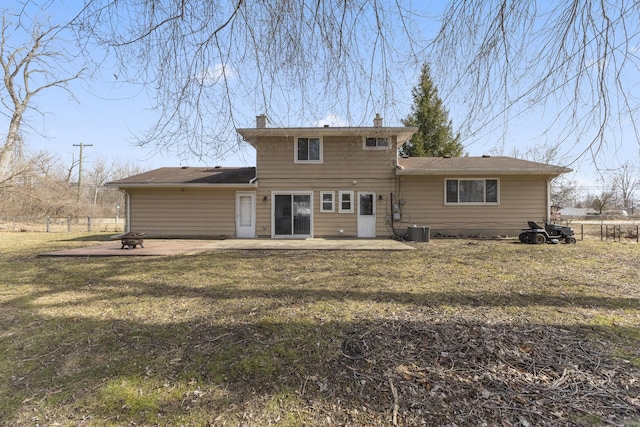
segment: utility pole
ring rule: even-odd
[[[77,146],[80,147],[79,160],[78,184],[77,195],[77,201],[81,200],[80,199],[81,188],[82,178],[82,171],[83,151],[83,147],[90,147],[94,145],[92,144],[83,144],[82,142],[79,144],[73,144],[73,146]]]

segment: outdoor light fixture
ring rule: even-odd
[[[265,202],[269,199],[268,198],[265,194],[265,196],[263,196],[263,202]]]

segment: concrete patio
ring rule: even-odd
[[[312,238],[291,240],[277,239],[237,239],[215,240],[167,239],[144,239],[144,248],[138,247],[134,249],[122,249],[120,241],[103,242],[88,246],[41,254],[41,256],[62,257],[97,257],[120,256],[163,256],[195,254],[204,252],[220,250],[373,250],[395,251],[400,250],[413,250],[413,246],[390,239],[332,239]]]

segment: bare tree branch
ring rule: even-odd
[[[70,73],[62,68],[71,61],[61,50],[53,50],[50,44],[59,27],[54,26],[44,27],[35,22],[28,44],[22,44],[15,47],[10,47],[8,29],[11,24],[3,12],[0,31],[0,65],[3,75],[3,84],[0,88],[2,103],[6,110],[5,114],[10,118],[8,131],[4,143],[0,148],[0,176],[12,176],[11,165],[13,160],[21,160],[23,147],[22,130],[26,112],[30,109],[36,109],[32,104],[32,99],[41,92],[53,88],[59,88],[68,91],[68,82],[81,78],[85,69]]]
[[[239,148],[239,141],[232,130],[238,125],[246,125],[257,113],[266,113],[274,124],[310,123],[332,111],[351,121],[353,100],[357,100],[359,115],[369,121],[373,110],[380,108],[397,108],[394,95],[400,84],[396,76],[401,74],[405,63],[423,63],[420,59],[407,57],[404,47],[408,40],[418,41],[420,32],[413,19],[414,11],[408,2],[396,0],[390,4],[380,0],[326,0],[310,2],[303,0],[279,0],[275,2],[256,0],[230,0],[214,2],[186,2],[182,0],[169,0],[162,2],[135,2],[90,0],[73,24],[79,36],[91,38],[116,54],[120,68],[118,74],[132,81],[144,82],[155,95],[154,104],[158,120],[137,142],[143,145],[149,144],[160,150],[178,150],[185,156],[204,156],[219,158]],[[360,112],[361,102],[370,110]]]
[[[597,0],[574,0],[547,5],[523,0],[464,1],[454,0],[447,8],[433,50],[436,70],[455,74],[458,78],[440,85],[445,99],[455,99],[463,93],[469,113],[464,124],[466,140],[476,139],[526,113],[549,110],[549,125],[561,130],[559,140],[566,139],[573,142],[564,145],[564,158],[571,152],[573,160],[589,152],[595,160],[603,149],[615,146],[612,133],[622,118],[629,120],[637,138],[638,134],[634,116],[639,107],[637,93],[633,94],[633,77],[638,71],[638,53],[635,47],[639,40],[640,6],[634,1],[608,2]]]

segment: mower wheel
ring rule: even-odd
[[[537,233],[533,238],[533,243],[538,244],[542,244],[546,242],[546,237],[542,234]]]
[[[524,232],[522,233],[520,233],[519,238],[520,242],[524,243],[528,243],[527,242],[528,233]]]
[[[576,244],[577,242],[576,238],[572,236],[570,236],[565,238],[565,243],[568,244]]]

